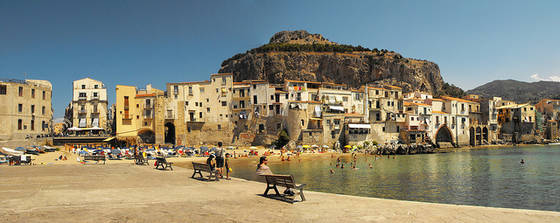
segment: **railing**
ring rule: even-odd
[[[78,110],[79,115],[80,114],[84,114],[88,112],[84,109],[82,109]]]
[[[79,95],[78,100],[87,100],[87,97],[85,96],[80,96]]]
[[[175,119],[175,116],[172,112],[171,114],[167,113],[165,115],[165,119]]]

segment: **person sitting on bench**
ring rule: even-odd
[[[209,165],[212,172],[216,171],[215,170],[215,156],[212,154],[207,158],[206,163],[207,164]]]

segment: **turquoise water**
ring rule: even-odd
[[[288,162],[272,162],[268,164],[273,172],[279,174],[293,174],[297,183],[305,183],[308,190],[351,195],[428,202],[527,209],[560,211],[560,146],[538,146],[534,147],[515,147],[509,148],[466,150],[447,153],[398,156],[394,159],[385,156],[374,161],[374,156],[358,155],[357,169],[350,168],[350,156],[344,155],[345,169],[335,168],[336,157],[322,156],[299,162],[295,160]],[[256,160],[235,160],[232,164],[233,176],[250,180],[256,180],[255,170]],[[334,174],[330,174],[330,169],[335,170]],[[519,162],[524,158],[525,164]]]

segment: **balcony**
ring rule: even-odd
[[[87,97],[85,96],[79,96],[78,99],[79,101],[83,101],[87,100]]]
[[[91,100],[100,100],[100,97],[98,96],[92,96]]]
[[[94,109],[92,112],[92,114],[98,114],[101,112],[97,109]]]
[[[78,114],[86,114],[87,112],[88,111],[84,109],[80,109],[79,111],[78,109]]]

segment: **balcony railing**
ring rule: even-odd
[[[172,113],[173,114],[166,113],[165,115],[165,119],[175,119],[175,115]]]
[[[87,97],[85,96],[80,96],[79,95],[78,100],[87,100]]]
[[[80,114],[84,114],[87,113],[87,110],[83,109],[82,109],[78,110],[79,115]]]

